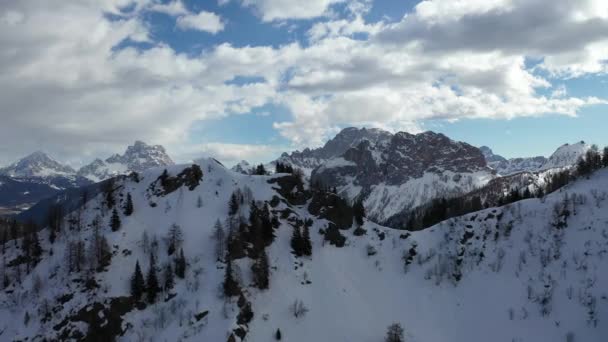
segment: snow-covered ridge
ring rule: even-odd
[[[231,194],[239,188],[250,200],[265,201],[280,198],[270,210],[279,214],[275,240],[267,249],[271,268],[270,289],[261,291],[252,285],[251,259],[244,257],[233,262],[254,314],[247,327],[247,341],[270,341],[279,329],[284,341],[377,341],[383,339],[388,325],[397,322],[404,327],[408,341],[534,342],[575,341],[603,342],[608,334],[608,303],[606,299],[608,284],[608,235],[605,224],[608,220],[608,170],[601,170],[588,179],[582,179],[542,199],[531,199],[454,218],[420,232],[396,231],[365,220],[362,235],[356,236],[354,227],[341,231],[347,242],[342,249],[326,243],[319,231],[327,229],[329,222],[311,215],[304,206],[290,206],[268,181],[276,176],[248,176],[229,171],[213,160],[201,161],[202,183],[191,190],[184,186],[164,196],[148,197],[150,185],[158,180],[165,168],[147,169],[136,179],[126,177],[114,183],[117,208],[124,208],[126,195],[131,194],[135,211],[128,217],[118,210],[122,225],[116,232],[110,229],[111,212],[106,207],[103,193],[93,198],[82,209],[67,216],[82,226],[69,228],[68,220],[52,246],[46,229],[39,234],[42,250],[41,260],[28,275],[21,264],[21,283],[15,282],[16,268],[10,264],[20,253],[21,242],[7,244],[6,265],[0,271],[12,279],[8,291],[0,291],[0,340],[33,339],[38,335],[54,340],[66,331],[88,333],[89,327],[77,313],[103,308],[96,317],[101,334],[117,323],[119,341],[143,340],[224,341],[239,324],[239,300],[221,298],[219,289],[224,279],[225,263],[215,261],[214,224],[227,222]],[[130,295],[129,281],[138,260],[145,275],[149,267],[149,250],[156,250],[156,263],[161,271],[174,259],[167,254],[166,234],[174,223],[181,227],[187,264],[186,278],[175,280],[175,286],[154,303],[139,307],[128,306]],[[68,272],[67,244],[82,241],[88,245],[93,239],[95,221],[111,249],[111,261],[103,272]],[[293,256],[290,241],[297,220],[311,219],[312,258]],[[291,306],[298,299],[309,311],[295,318]],[[190,165],[167,166],[169,178],[178,175]],[[118,317],[110,314],[111,303],[118,303],[126,312]],[[247,217],[249,211],[246,199],[239,215]],[[93,280],[97,287],[85,288]]]

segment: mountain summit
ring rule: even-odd
[[[8,167],[0,169],[0,174],[12,177],[40,177],[73,175],[76,171],[69,166],[64,165],[53,159],[43,152],[37,151],[8,166]]]
[[[364,139],[356,146],[347,149],[342,155],[329,159],[314,170],[311,175],[312,184],[328,187],[335,187],[338,192],[351,200],[362,199],[370,218],[378,222],[383,222],[392,216],[404,210],[426,203],[435,198],[452,196],[470,191],[476,187],[483,185],[493,177],[491,169],[487,167],[485,157],[479,149],[466,143],[454,141],[442,134],[427,131],[419,134],[401,132],[394,134],[387,133],[382,135],[382,139],[374,141]]]
[[[82,176],[94,181],[98,181],[106,179],[116,175],[134,172],[142,172],[149,168],[172,165],[174,164],[173,160],[168,156],[164,147],[160,145],[149,145],[141,141],[137,141],[132,145],[128,147],[123,155],[116,154],[110,157],[105,160],[97,159],[91,163],[83,167],[78,171],[78,175]]]
[[[392,138],[392,133],[376,128],[362,128],[348,127],[339,132],[335,137],[331,139],[322,147],[314,149],[307,148],[302,151],[295,151],[289,154],[284,152],[278,161],[292,165],[302,169],[308,174],[315,168],[319,166],[329,159],[340,156],[350,148],[355,147],[365,140],[369,141],[372,145],[384,143],[388,142]]]

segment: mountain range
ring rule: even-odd
[[[40,151],[35,152],[8,166],[0,169],[0,206],[16,212],[29,208],[33,204],[66,189],[76,188],[88,185],[119,175],[134,172],[141,172],[149,168],[172,165],[174,164],[163,147],[159,145],[151,146],[137,140],[133,145],[127,147],[123,155],[116,154],[104,160],[97,159],[77,170],[67,165],[62,164]]]
[[[598,170],[540,197],[489,207],[445,220],[422,231],[399,230],[378,225],[326,186],[314,186],[300,174],[247,175],[229,170],[211,158],[193,164],[153,168],[134,176],[119,176],[105,182],[98,193],[78,197],[78,204],[38,232],[23,227],[24,237],[2,242],[3,263],[0,297],[0,340],[157,341],[377,341],[383,339],[389,326],[399,325],[408,341],[534,341],[538,342],[571,341],[603,342],[608,334],[608,292],[608,265],[605,261],[608,241],[605,224],[608,220],[608,169]],[[316,167],[312,180],[324,165],[364,181],[369,173],[392,185],[431,173],[490,173],[478,148],[431,132],[417,135],[399,133],[380,143],[364,141]],[[353,171],[352,164],[376,157],[369,170]],[[434,150],[444,146],[444,154],[426,155],[426,149]],[[392,171],[396,164],[406,166],[403,176]],[[407,151],[418,151],[422,156],[406,158]],[[65,193],[52,202],[59,203],[69,195]]]

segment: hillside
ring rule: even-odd
[[[248,341],[270,341],[279,328],[284,341],[380,341],[389,325],[398,321],[405,330],[408,341],[603,341],[608,334],[608,264],[604,259],[608,250],[608,170],[601,170],[541,199],[531,199],[458,217],[417,233],[389,229],[368,221],[358,230],[350,214],[335,214],[342,204],[329,193],[312,193],[289,175],[251,176],[231,172],[213,160],[201,161],[202,178],[198,181],[197,167],[181,165],[168,167],[166,176],[159,168],[145,171],[137,177],[116,178],[110,190],[99,194],[64,219],[52,245],[48,228],[38,234],[42,251],[37,264],[33,255],[27,263],[23,240],[6,242],[0,275],[9,279],[0,296],[0,340],[72,337],[77,340],[109,340],[112,335],[119,340],[186,341],[238,341],[237,335],[244,332]],[[236,192],[243,202],[230,218],[244,217],[238,231],[251,232],[249,198],[269,210],[275,239],[265,248],[271,267],[269,289],[263,291],[253,286],[251,250],[230,262],[242,288],[240,297],[222,298],[222,287],[227,263],[216,260],[214,226],[219,219],[228,234],[231,195]],[[131,297],[129,284],[137,261],[146,277],[152,250],[161,280],[166,263],[172,263],[178,253],[168,256],[169,234],[174,223],[181,228],[182,240],[177,249],[183,249],[187,263],[185,278],[175,277],[175,287],[160,294],[154,303],[137,302]],[[313,256],[294,256],[290,242],[294,228],[309,220]],[[111,256],[87,254],[75,259],[67,256],[67,244],[81,241],[87,246],[99,246],[105,237]],[[112,231],[107,192],[116,203],[121,223],[117,231]],[[291,306],[297,299],[309,310],[295,318]],[[123,213],[130,193],[135,211],[128,217]],[[250,305],[253,315],[250,321],[245,308]]]

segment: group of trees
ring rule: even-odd
[[[608,167],[608,147],[605,147],[602,153],[601,153],[596,145],[593,145],[578,161],[577,166],[577,170],[580,175],[586,176],[603,167]]]
[[[310,235],[310,227],[313,221],[304,221],[306,222],[297,221],[293,228],[293,233],[291,239],[291,244],[292,252],[296,257],[307,256],[312,256],[312,245]]]
[[[144,294],[147,302],[154,303],[161,291],[169,292],[174,287],[175,283],[174,277],[185,278],[186,262],[182,248],[178,257],[174,261],[175,265],[174,269],[169,261],[164,267],[164,271],[161,273],[156,261],[155,253],[150,253],[149,267],[145,280],[138,260],[136,263],[134,272],[131,278],[131,294],[134,299],[141,300]]]
[[[275,172],[278,173],[290,173],[290,174],[294,172],[294,169],[290,164],[286,163],[277,162],[275,165]]]
[[[241,292],[237,277],[234,273],[233,261],[247,256],[252,259],[251,269],[253,277],[254,285],[260,289],[269,289],[270,265],[266,247],[272,244],[275,238],[274,230],[278,228],[279,222],[277,217],[271,214],[267,203],[256,202],[253,198],[251,191],[247,189],[243,191],[237,190],[231,196],[229,201],[228,234],[225,233],[223,225],[219,220],[215,222],[213,237],[215,241],[215,254],[218,261],[226,263],[223,290],[225,297],[238,296]],[[250,200],[248,207],[249,211],[247,220],[242,214],[246,208],[245,203],[246,198]]]

